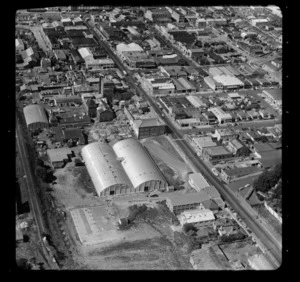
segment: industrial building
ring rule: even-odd
[[[163,78],[150,78],[142,77],[141,80],[141,87],[150,95],[165,95],[172,94],[174,93],[175,87],[171,79],[162,77]]]
[[[207,136],[203,137],[193,137],[193,141],[195,144],[197,148],[198,153],[201,157],[204,148],[212,147],[218,145],[214,142],[213,142],[211,137],[210,136]]]
[[[221,89],[227,90],[232,89],[237,89],[242,88],[244,87],[244,83],[236,77],[231,75],[219,74],[220,75],[215,75],[211,77],[207,77],[204,79],[208,86],[214,90]],[[221,88],[220,86],[221,84]]]
[[[33,104],[34,105],[29,105],[23,108],[23,111],[24,113],[27,126],[30,130],[34,130],[39,129],[48,128],[49,126],[48,120],[45,109],[43,107],[39,105]]]
[[[179,221],[182,226],[187,223],[192,223],[214,221],[215,219],[213,212],[209,209],[196,209],[198,210],[189,211],[185,211],[178,216]]]
[[[64,167],[65,164],[72,161],[71,157],[75,157],[75,155],[73,151],[69,148],[59,148],[55,149],[48,149],[47,152],[48,157],[53,169],[61,168]]]
[[[96,142],[85,146],[82,150],[82,155],[96,190],[99,197],[111,195],[117,195],[134,193],[165,189],[167,186],[167,182],[147,151],[137,140],[131,139],[127,139],[118,142],[113,145],[113,147],[105,143]]]
[[[138,139],[146,138],[150,137],[163,135],[166,131],[166,124],[163,122],[158,118],[150,118],[146,119],[137,119],[133,121],[133,129]]]
[[[207,182],[206,180],[201,173],[194,173],[189,175],[189,181],[188,179],[189,184],[199,192],[201,190],[205,188],[210,186]]]
[[[222,161],[227,161],[233,158],[233,154],[226,149],[225,147],[221,146],[215,146],[213,147],[204,148],[203,151],[203,156],[206,160],[212,162],[210,163],[215,164]]]
[[[136,191],[148,191],[165,189],[167,187],[167,183],[164,177],[146,149],[139,141],[132,139],[126,139],[114,144],[113,148],[117,156],[117,157],[121,159],[121,163],[128,176],[132,183]]]
[[[128,177],[116,155],[112,147],[105,143],[96,142],[85,146],[82,150],[82,156],[97,193],[99,197],[111,195],[126,194],[134,192],[134,189]]]
[[[213,107],[208,110],[213,113],[216,117],[221,125],[222,124],[223,124],[227,122],[232,122],[232,116],[228,113],[224,112],[220,107]]]
[[[203,208],[202,204],[203,202],[211,199],[211,196],[205,192],[203,191],[199,191],[201,192],[183,194],[173,193],[164,193],[163,196],[167,198],[166,203],[170,210],[176,215],[177,215],[187,210],[191,210],[196,208],[201,207]]]

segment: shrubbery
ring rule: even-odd
[[[267,170],[264,172],[255,180],[253,184],[253,189],[254,187],[255,191],[260,191],[264,193],[268,192],[269,190],[277,184],[281,177],[282,171],[282,166],[283,165],[279,164],[270,170]]]

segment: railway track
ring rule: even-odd
[[[40,205],[39,200],[36,194],[35,187],[36,185],[32,174],[31,167],[29,161],[27,149],[25,145],[25,141],[23,136],[21,127],[19,122],[18,115],[16,118],[16,143],[19,154],[22,167],[26,176],[25,181],[28,191],[28,195],[30,210],[36,223],[38,237],[40,246],[43,253],[44,258],[47,258],[47,263],[51,269],[56,269],[58,268],[57,264],[53,262],[53,259],[47,250],[44,244],[43,238],[43,234],[47,232],[44,222]]]

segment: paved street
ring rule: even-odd
[[[250,210],[249,207],[245,206],[230,189],[222,184],[204,163],[203,161],[198,158],[190,144],[185,140],[183,140],[183,135],[176,128],[168,117],[162,114],[156,103],[147,94],[142,88],[136,85],[133,77],[128,72],[127,80],[130,84],[139,94],[145,98],[160,117],[169,127],[172,131],[177,143],[189,159],[209,181],[219,192],[228,203],[244,220],[249,227],[257,237],[261,238],[264,245],[267,250],[268,257],[270,258],[270,261],[275,268],[279,267],[281,260],[281,240],[280,243],[266,227],[257,222],[253,216],[253,210]],[[127,70],[119,59],[110,48],[106,41],[100,41],[110,56],[121,70]],[[99,40],[99,35],[91,28],[92,31]]]

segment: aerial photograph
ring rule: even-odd
[[[15,269],[19,271],[46,270],[123,270],[250,271],[279,269],[282,264],[282,54],[283,37],[282,22],[283,13],[278,6],[109,6],[79,6],[37,7],[15,11],[15,56],[16,126],[15,181],[16,185],[15,214]]]

